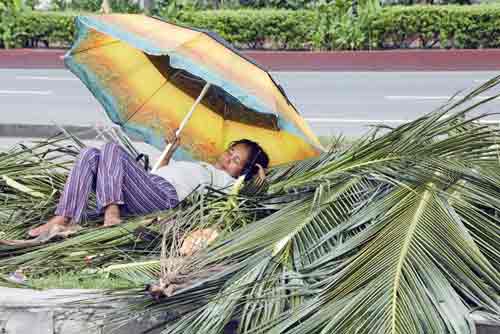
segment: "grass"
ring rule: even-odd
[[[59,273],[55,272],[43,277],[32,279],[27,282],[30,286],[36,289],[111,289],[132,288],[137,286],[128,281],[105,273],[83,273],[71,272]]]

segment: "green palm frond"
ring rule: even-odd
[[[500,278],[498,273],[478,250],[467,231],[449,205],[431,183],[421,189],[403,190],[398,195],[399,201],[390,214],[386,214],[373,227],[383,226],[344,269],[338,273],[332,272],[332,279],[328,280],[324,289],[305,311],[297,310],[290,323],[277,328],[276,332],[296,333],[322,331],[326,332],[351,333],[355,331],[362,333],[428,333],[467,332],[471,322],[468,309],[462,298],[472,298],[474,304],[495,314],[500,311],[494,293],[498,293]],[[293,329],[288,331],[290,324],[294,324]]]
[[[165,333],[220,333],[231,320],[238,320],[240,333],[405,333],[474,333],[474,325],[471,313],[474,309],[500,319],[500,219],[499,130],[477,122],[484,116],[468,117],[472,111],[498,97],[496,93],[485,99],[476,99],[483,93],[498,86],[499,76],[460,98],[453,99],[437,110],[387,132],[371,134],[350,146],[332,145],[332,149],[319,157],[271,169],[265,187],[248,184],[241,191],[227,195],[214,191],[193,195],[172,211],[128,220],[125,225],[110,229],[87,229],[71,239],[29,249],[0,248],[0,273],[8,273],[19,267],[29,267],[39,276],[52,266],[82,269],[90,266],[83,257],[92,256],[92,267],[140,284],[157,280],[178,285],[171,296],[155,301],[143,290],[118,290],[105,295],[109,300],[128,299],[135,316],[166,313],[173,315],[165,325]],[[4,165],[7,177],[22,185],[16,188],[12,182],[0,206],[1,225],[11,235],[26,228],[13,213],[14,203],[34,203],[33,190],[49,198],[40,207],[50,209],[54,202],[46,187],[46,174],[34,174],[37,163],[25,163],[32,175],[43,175],[33,183],[8,164],[0,164],[0,175]],[[217,228],[220,233],[214,244],[188,258],[179,258],[179,248],[185,234],[205,227]],[[136,234],[137,228],[145,226],[163,237],[147,241]],[[115,314],[118,324],[130,317],[130,309]]]
[[[160,260],[156,260],[140,261],[137,260],[131,263],[115,264],[106,267],[101,270],[101,272],[120,277],[128,280],[132,282],[137,283],[144,285],[152,283],[158,281],[160,277],[161,266],[160,265]]]
[[[231,318],[240,319],[240,331],[247,333],[363,333],[472,333],[474,327],[470,313],[472,309],[479,308],[490,314],[499,315],[500,277],[498,271],[500,255],[497,213],[500,209],[498,201],[499,178],[495,172],[498,167],[498,130],[469,121],[465,117],[469,111],[486,102],[466,104],[474,97],[497,83],[499,78],[495,79],[458,102],[451,101],[445,107],[372,140],[368,140],[344,152],[330,152],[318,158],[279,168],[271,172],[268,193],[259,199],[261,206],[270,210],[269,215],[228,234],[206,252],[192,259],[193,267],[223,265],[226,269],[215,276],[197,282],[162,303],[150,306],[150,310],[172,309],[176,299],[195,291],[207,300],[205,304],[181,317],[165,330],[169,333],[203,332],[218,334]]]

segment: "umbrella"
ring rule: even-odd
[[[143,15],[112,14],[108,15],[79,16],[76,20],[77,36],[76,41],[64,59],[66,66],[80,78],[102,105],[109,119],[127,132],[162,150],[167,144],[165,139],[180,135],[181,145],[174,155],[175,159],[213,162],[232,141],[245,138],[257,141],[269,155],[271,166],[316,156],[321,152],[321,146],[317,138],[286,96],[283,90],[263,68],[240,54],[228,43],[214,33],[176,25],[159,19]]]

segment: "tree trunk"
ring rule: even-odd
[[[143,0],[144,12],[147,14],[151,14],[151,12],[154,6],[154,0]]]
[[[103,0],[101,5],[100,12],[100,13],[104,14],[108,14],[111,13],[111,7],[109,1],[110,0]]]

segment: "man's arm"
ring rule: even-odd
[[[159,166],[158,168],[168,165],[174,153],[179,146],[180,144],[180,138],[178,137],[176,137],[174,141],[173,140],[172,145],[162,161],[159,162]]]

